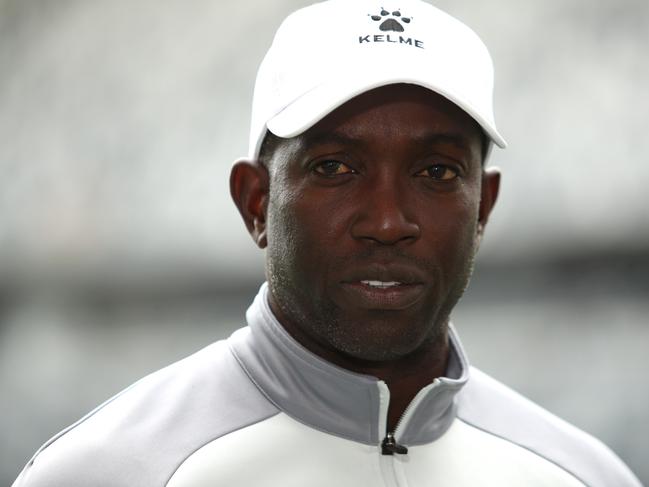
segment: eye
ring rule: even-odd
[[[325,160],[320,162],[314,167],[314,171],[319,174],[328,177],[341,175],[348,174],[353,174],[356,172],[345,164],[341,162],[334,160]]]
[[[428,167],[416,174],[418,176],[428,177],[440,181],[450,181],[458,177],[458,171],[450,166],[440,164],[436,164]]]

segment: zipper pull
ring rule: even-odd
[[[382,454],[385,455],[404,454],[408,454],[408,448],[404,446],[397,443],[394,437],[393,433],[387,433],[386,437],[383,440],[381,445],[382,449]]]

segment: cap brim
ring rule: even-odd
[[[390,76],[378,77],[374,75],[361,77],[353,85],[349,79],[341,81],[332,80],[321,84],[301,96],[267,122],[267,128],[274,134],[283,138],[289,138],[303,133],[344,103],[361,94],[372,89],[391,84],[404,83],[419,85],[443,96],[458,106],[474,119],[483,129],[494,143],[501,148],[505,148],[507,144],[491,122],[484,117],[472,106],[460,96],[442,87],[442,83],[434,84],[409,77],[399,76]]]

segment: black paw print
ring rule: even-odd
[[[403,17],[399,10],[394,11],[391,13],[384,9],[382,9],[379,15],[371,15],[371,19],[375,21],[379,21],[383,20],[379,27],[380,31],[389,31],[404,32],[404,27],[399,21],[407,24],[411,22],[411,18]],[[392,18],[383,19],[389,16]]]

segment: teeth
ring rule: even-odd
[[[372,280],[361,280],[362,283],[371,287],[386,288],[397,286],[401,284],[400,282],[394,281],[388,281],[388,282]]]

